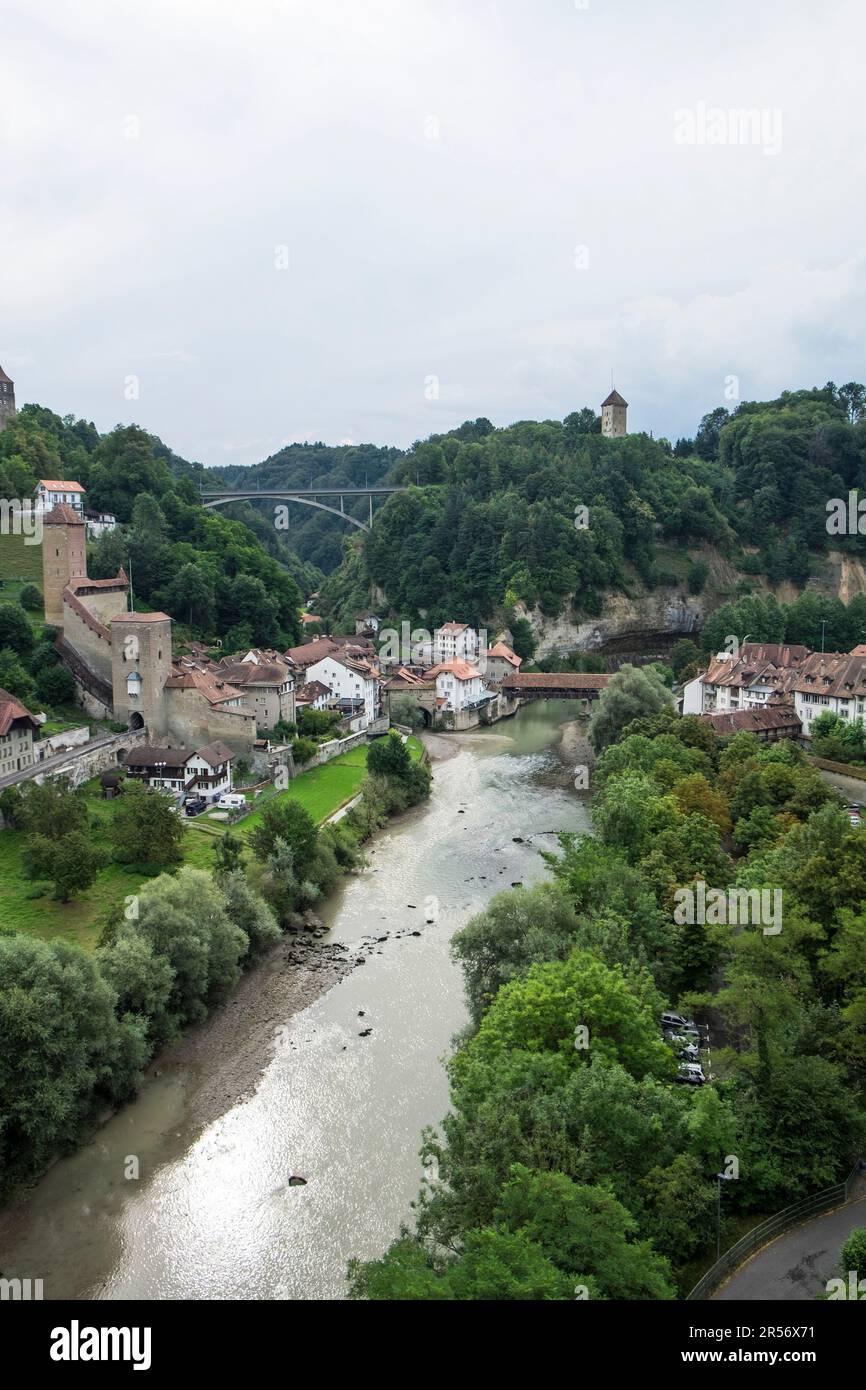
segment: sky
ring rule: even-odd
[[[660,0],[124,0],[3,0],[0,28],[0,363],[15,381],[17,398],[94,420],[100,430],[136,421],[184,456],[214,466],[254,463],[293,439],[407,445],[481,415],[502,426],[518,419],[560,418],[587,404],[598,407],[614,383],[630,403],[629,430],[691,437],[705,411],[789,389],[866,378],[866,137],[862,74],[866,11],[861,0]]]

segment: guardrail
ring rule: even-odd
[[[707,1298],[730,1272],[742,1263],[746,1256],[784,1231],[848,1201],[853,1183],[860,1170],[859,1161],[853,1168],[845,1181],[807,1197],[758,1224],[737,1242],[709,1269],[688,1294],[685,1301],[699,1301]]]

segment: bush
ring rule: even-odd
[[[709,576],[709,564],[703,559],[693,561],[688,572],[687,584],[690,595],[699,595],[703,590]]]
[[[34,584],[25,584],[21,591],[20,601],[23,607],[29,611],[41,612],[43,609],[43,596],[39,588]]]

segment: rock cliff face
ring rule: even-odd
[[[697,633],[713,610],[736,598],[739,581],[745,581],[753,592],[764,594],[774,593],[780,603],[792,603],[800,592],[790,581],[772,587],[762,579],[740,574],[721,556],[708,550],[703,553],[711,566],[707,587],[698,597],[689,594],[683,585],[664,587],[630,596],[620,593],[606,593],[601,616],[583,621],[567,612],[553,619],[519,604],[517,614],[529,620],[538,645],[535,657],[564,656],[576,650],[619,652],[636,651],[652,652],[657,645],[662,651],[676,638]],[[833,550],[823,559],[821,571],[810,578],[806,588],[848,603],[859,594],[866,593],[866,568],[858,558]]]
[[[707,615],[717,605],[703,596],[686,596],[679,588],[659,588],[653,592],[633,598],[620,594],[606,594],[602,616],[581,622],[565,614],[550,619],[536,610],[519,609],[519,615],[529,619],[537,642],[536,657],[564,656],[576,650],[593,651],[620,646],[653,644],[653,640],[692,634],[699,631]]]

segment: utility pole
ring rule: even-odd
[[[822,619],[822,638],[821,653],[824,654],[825,650],[825,635],[827,619]]]

